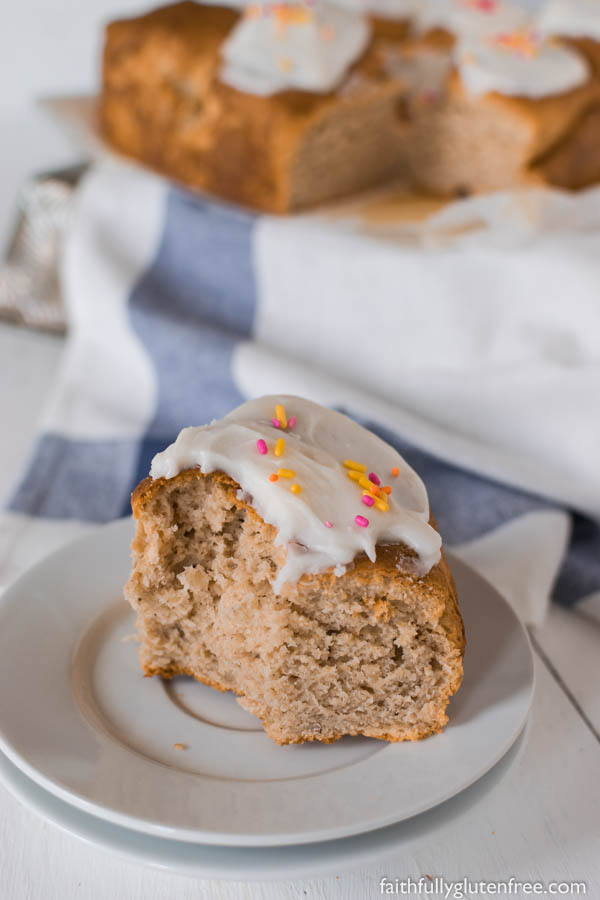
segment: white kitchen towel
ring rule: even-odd
[[[253,214],[176,189],[160,178],[119,162],[98,165],[83,182],[65,254],[63,280],[70,320],[70,335],[62,369],[29,464],[0,523],[0,583],[5,583],[36,557],[82,528],[128,514],[130,489],[147,474],[152,455],[173,440],[181,427],[217,418],[249,396],[281,392],[301,394],[349,413],[395,445],[424,478],[445,543],[497,585],[527,622],[541,622],[551,596],[569,604],[600,592],[600,189],[570,196],[547,189],[458,200],[415,224],[376,200],[323,212],[283,218]]]

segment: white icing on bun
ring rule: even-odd
[[[465,88],[473,95],[495,92],[507,95],[537,98],[566,92],[585,82],[588,76],[588,64],[577,51],[545,39],[536,19],[525,8],[500,0],[424,0],[416,21],[421,31],[440,26],[455,36],[453,58]]]
[[[474,95],[496,92],[507,95],[537,98],[566,92],[587,81],[589,71],[585,59],[573,49],[547,40],[541,40],[536,32],[525,29],[515,32],[491,36],[477,42],[460,42],[455,51],[456,64],[465,88]]]
[[[422,33],[440,26],[455,36],[452,58],[466,89],[476,95],[494,92],[508,95],[538,98],[566,92],[585,82],[589,74],[586,60],[574,49],[558,44],[546,38],[554,34],[600,33],[600,0],[551,0],[537,18],[524,7],[501,0],[316,0],[312,3],[285,1],[281,3],[248,5],[244,14],[223,45],[221,79],[242,92],[265,96],[289,89],[297,89],[320,93],[331,91],[341,86],[351,66],[367,47],[372,34],[367,14],[399,19],[409,18]]]
[[[207,426],[185,428],[168,448],[154,457],[150,476],[172,478],[185,469],[199,467],[203,473],[222,471],[239,484],[243,495],[265,521],[277,529],[276,545],[287,547],[287,559],[274,584],[275,590],[307,573],[318,573],[331,568],[339,576],[362,550],[375,562],[378,542],[404,543],[416,552],[418,574],[424,574],[440,560],[441,538],[429,524],[429,502],[423,482],[395,449],[347,417],[306,400],[291,396],[268,396],[247,402],[222,419]],[[381,480],[376,497],[366,495],[368,506],[363,502],[364,486],[350,477],[346,459],[364,464],[365,472],[356,472],[355,478],[368,479],[372,472]],[[272,423],[278,404],[287,412],[287,427],[276,428]],[[278,457],[275,453],[277,440],[283,439],[283,451]],[[389,495],[380,489],[389,485],[392,489]],[[279,472],[277,480],[269,480]]]
[[[327,92],[337,87],[344,78],[349,67],[358,59],[369,43],[371,32],[370,25],[364,16],[333,3],[317,0],[316,4],[295,3],[249,6],[223,45],[221,80],[242,92],[265,96],[289,89],[299,89],[318,93]]]

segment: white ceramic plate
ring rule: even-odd
[[[361,835],[332,841],[284,847],[256,848],[215,847],[155,837],[117,826],[88,814],[66,803],[37,785],[0,753],[0,780],[26,807],[66,832],[89,844],[131,861],[155,868],[195,877],[238,881],[313,878],[375,863],[412,848],[421,847],[424,841],[442,840],[445,829],[458,827],[464,817],[473,815],[473,810],[499,783],[520,758],[527,741],[528,725],[510,750],[492,770],[460,794],[431,810],[409,820]]]
[[[486,582],[457,560],[452,561],[468,637],[464,684],[452,702],[450,723],[443,734],[417,743],[394,744],[352,737],[330,745],[318,743],[280,748],[264,735],[257,720],[242,711],[234,699],[189,680],[143,679],[138,667],[132,614],[120,595],[128,573],[131,520],[123,520],[100,529],[43,561],[6,592],[0,607],[0,747],[14,764],[42,787],[80,809],[125,828],[186,842],[256,847],[324,841],[370,831],[412,817],[452,797],[486,773],[505,754],[523,728],[532,697],[533,669],[528,637],[509,606]]]

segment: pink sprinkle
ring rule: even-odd
[[[368,506],[371,507],[374,505],[374,499],[371,497],[367,495],[362,495],[362,503]]]
[[[297,421],[296,417],[291,416],[288,420],[288,427],[291,431],[295,426]]]
[[[357,515],[354,520],[357,525],[361,527],[367,527],[369,524],[369,519],[361,515]]]
[[[374,484],[378,486],[381,484],[380,478],[374,473],[372,471],[368,476],[369,480]]]
[[[267,454],[268,452],[267,444],[266,443],[263,439],[258,439],[256,445],[259,453],[263,455]]]
[[[333,526],[333,525],[329,520],[325,520],[324,525],[328,528],[332,528]]]
[[[272,425],[276,428],[280,428],[281,426],[281,424],[279,420],[275,418],[274,418],[270,421],[272,421]]]

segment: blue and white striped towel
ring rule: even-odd
[[[130,490],[148,471],[153,454],[173,440],[181,427],[219,417],[251,395],[282,392],[300,394],[348,412],[398,447],[426,482],[445,543],[499,587],[527,622],[541,622],[551,595],[566,603],[600,599],[600,191],[573,197],[545,192],[477,198],[452,205],[421,225],[370,224],[357,213],[306,215],[287,218],[254,215],[195,197],[133,167],[112,162],[97,167],[84,181],[65,255],[63,275],[71,328],[63,365],[26,471],[0,521],[0,584],[5,584],[34,560],[87,527],[128,514]]]

